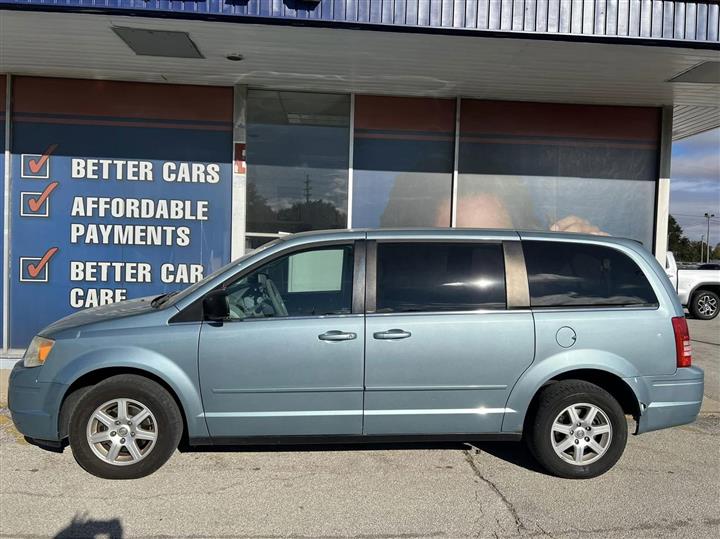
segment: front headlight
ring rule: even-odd
[[[35,336],[27,349],[23,358],[25,367],[35,367],[43,365],[50,353],[53,347],[55,342],[54,340],[38,336]]]

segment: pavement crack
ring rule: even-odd
[[[527,530],[519,515],[518,511],[513,504],[497,486],[494,482],[484,476],[472,456],[470,450],[464,450],[465,459],[472,470],[475,476],[489,486],[502,502],[514,520],[515,526],[518,534],[523,534],[527,532]]]

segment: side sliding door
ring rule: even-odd
[[[515,382],[534,359],[534,328],[532,315],[528,308],[517,308],[518,297],[527,299],[527,281],[507,285],[505,266],[513,261],[512,253],[522,256],[517,235],[485,241],[426,241],[386,239],[379,231],[376,242],[368,244],[368,278],[366,332],[365,415],[364,434],[435,434],[492,433],[500,431],[504,414],[514,413],[505,407],[509,393]]]

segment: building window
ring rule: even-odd
[[[648,108],[463,100],[461,108],[457,201],[457,227],[505,228],[593,233],[634,238],[651,250],[654,226],[655,195],[660,141],[660,109]]]
[[[247,161],[248,165],[246,201],[247,236],[255,239],[250,243],[261,243],[270,237],[261,234],[292,233],[317,229],[345,228],[347,224],[347,210],[349,154],[350,97],[346,95],[250,90],[247,99]]]
[[[451,212],[450,208],[454,149],[455,101],[443,99],[369,96],[355,96],[354,130],[353,191],[352,226],[357,227],[450,226]]]

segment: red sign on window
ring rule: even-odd
[[[246,174],[246,143],[235,143],[234,160],[234,173],[239,174]]]

